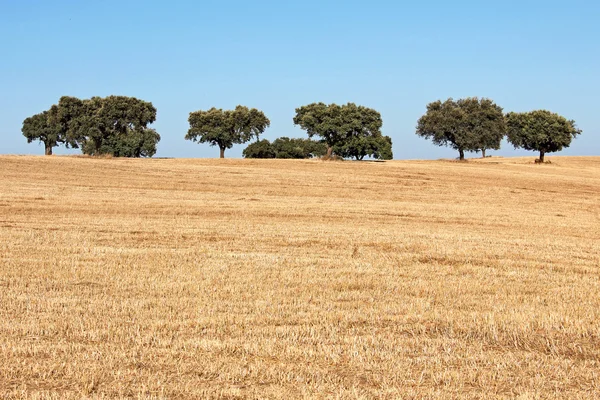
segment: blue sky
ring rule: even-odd
[[[415,135],[415,126],[427,103],[439,99],[474,96],[491,98],[507,112],[546,108],[575,120],[584,132],[562,155],[600,155],[600,23],[600,2],[594,1],[413,1],[236,1],[58,1],[0,0],[0,154],[43,154],[43,146],[27,143],[20,131],[23,119],[47,109],[64,94],[84,98],[111,94],[133,96],[152,102],[159,109],[155,127],[161,135],[157,157],[218,157],[218,148],[185,141],[188,112],[212,107],[233,108],[238,104],[262,109],[272,122],[264,137],[271,139],[281,136],[303,137],[305,133],[292,124],[295,107],[317,101],[342,103],[353,102],[377,109],[383,116],[383,133],[392,137],[395,159],[456,157],[451,149],[437,147]],[[503,156],[529,154],[505,144],[502,150],[490,153]],[[244,145],[237,145],[225,155],[239,158]],[[68,153],[58,147],[56,154]]]

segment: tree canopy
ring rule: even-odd
[[[583,131],[576,127],[575,121],[568,120],[564,117],[546,110],[537,110],[532,112],[518,113],[512,112],[507,114],[506,118],[508,130],[507,135],[509,142],[517,148],[540,152],[539,162],[544,162],[545,153],[561,151],[564,147],[569,147],[573,139]]]
[[[354,158],[357,160],[363,160],[365,156],[383,160],[393,160],[392,143],[390,136],[380,136],[376,137],[370,136],[358,136],[352,136],[346,141],[334,147],[335,154],[345,158]]]
[[[259,141],[259,136],[270,126],[270,122],[263,112],[254,108],[250,109],[244,106],[239,105],[233,110],[225,110],[214,108],[214,107],[206,111],[201,110],[190,113],[188,120],[190,127],[184,139],[200,143],[208,143],[212,146],[218,146],[220,150],[220,157],[224,158],[225,150],[232,148],[234,144],[239,144],[247,142],[254,137]]]
[[[276,157],[276,153],[271,143],[266,139],[264,139],[259,141],[251,143],[243,150],[243,157],[248,158],[263,158],[267,159]]]
[[[418,120],[416,134],[427,139],[431,139],[434,144],[441,146],[449,146],[459,151],[459,158],[464,161],[464,151],[481,151],[485,157],[485,149],[499,149],[501,141],[506,131],[506,126],[502,108],[496,105],[492,100],[484,98],[480,99],[473,97],[455,101],[451,98],[443,102],[438,100],[427,105],[427,112]]]
[[[105,140],[100,148],[100,154],[110,154],[116,157],[152,157],[156,152],[156,145],[160,140],[160,136],[152,127],[139,130],[132,130],[123,135],[114,135]]]
[[[220,147],[220,157],[224,158],[225,150],[242,143],[257,139],[242,152],[245,158],[308,158],[325,155],[362,160],[366,157],[384,160],[393,159],[391,137],[382,135],[382,118],[378,110],[350,103],[341,105],[318,102],[298,107],[292,122],[307,132],[307,139],[281,137],[272,142],[259,139],[271,123],[262,111],[240,105],[231,110],[213,108],[191,112],[188,119],[189,127],[184,139]],[[84,154],[95,155],[108,154],[118,157],[152,157],[156,152],[156,147],[161,137],[150,125],[155,122],[157,110],[151,103],[132,97],[122,96],[94,97],[87,99],[64,96],[47,110],[24,119],[21,131],[28,142],[38,141],[44,144],[45,154],[51,155],[55,146],[62,145],[80,149]],[[582,132],[573,121],[546,110],[539,110],[523,113],[510,112],[504,116],[503,110],[490,99],[470,97],[457,100],[436,101],[428,104],[426,112],[418,120],[416,134],[440,146],[448,146],[458,151],[462,161],[467,151],[481,151],[484,158],[487,149],[499,149],[504,135],[516,147],[540,152],[539,161],[543,161],[546,153],[560,151]]]
[[[156,153],[156,145],[160,139],[160,135],[154,130],[147,126],[156,120],[156,110],[152,104],[132,97],[120,96],[110,96],[105,98],[95,97],[82,100],[75,97],[64,96],[59,100],[58,105],[53,105],[49,111],[24,120],[23,133],[28,138],[42,137],[47,138],[46,154],[51,154],[51,148],[62,142],[68,147],[81,148],[83,153],[92,155],[109,154],[116,156],[134,157],[151,156]]]
[[[79,100],[75,98],[63,97],[59,102],[59,109],[64,110],[65,119],[67,123],[67,136],[70,142],[75,142],[85,154],[95,155],[102,154],[111,154],[115,156],[125,156],[134,157],[144,155],[153,155],[156,151],[155,146],[161,136],[147,126],[156,120],[156,110],[152,104],[132,97],[120,96],[110,96],[105,98],[93,97],[88,100]]]
[[[59,143],[64,141],[64,136],[61,131],[60,127],[51,116],[52,114],[56,114],[56,106],[53,106],[49,111],[45,111],[27,118],[23,121],[22,134],[27,138],[28,144],[36,140],[45,145],[45,155],[52,155],[53,147],[57,147]]]
[[[308,105],[300,107],[296,109],[296,115],[293,120],[295,125],[297,125],[307,132],[309,138],[316,136],[320,137],[327,145],[327,155],[331,156],[335,146],[340,146],[356,137],[380,137],[381,133],[382,121],[381,116],[376,110],[351,103],[344,105],[317,103],[313,103]]]
[[[327,146],[321,142],[308,139],[282,137],[277,139],[272,143],[265,139],[260,141],[249,144],[243,152],[244,158],[273,158],[296,159],[304,159],[326,155]]]
[[[304,159],[326,155],[327,149],[326,144],[321,142],[309,139],[281,137],[273,141],[273,146],[277,158],[296,159]]]

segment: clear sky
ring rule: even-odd
[[[490,1],[442,0],[416,1],[329,1],[325,0],[285,1],[172,1],[104,0],[88,1],[0,0],[0,153],[43,154],[43,146],[28,144],[20,131],[24,118],[50,108],[63,94],[85,98],[93,96],[128,95],[152,102],[158,110],[157,122],[153,125],[161,135],[157,157],[218,157],[218,149],[184,140],[189,112],[213,107],[233,109],[238,103],[263,110],[272,122],[264,137],[271,139],[281,136],[302,137],[306,135],[292,123],[295,108],[312,102],[341,103],[352,102],[377,109],[383,116],[383,133],[392,137],[395,159],[455,157],[453,150],[438,147],[415,135],[416,120],[424,113],[426,103],[440,99],[474,96],[491,98],[507,112],[545,108],[575,120],[584,132],[562,155],[600,155],[600,1]],[[515,150],[506,143],[502,150],[490,154],[505,155],[534,154]],[[225,155],[239,158],[244,145],[237,145]],[[68,151],[57,148],[54,153],[63,154]]]

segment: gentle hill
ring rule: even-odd
[[[52,397],[259,398],[434,398],[539,397],[594,398],[600,391],[597,374],[600,357],[600,157],[547,157],[553,164],[533,165],[533,157],[472,159],[464,163],[449,161],[335,162],[309,160],[109,159],[82,157],[0,156],[0,396]]]

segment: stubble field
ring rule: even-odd
[[[0,156],[0,398],[374,398],[600,398],[600,157],[550,157],[552,165],[532,165],[533,158],[491,158],[460,163],[444,161],[338,162],[271,160],[141,160],[58,157]]]

